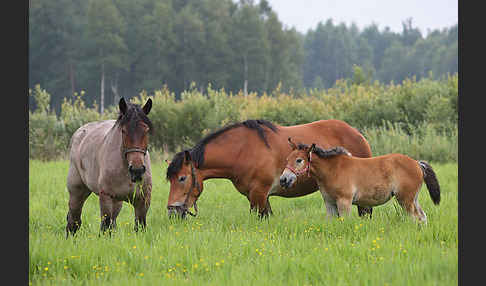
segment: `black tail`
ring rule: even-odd
[[[438,205],[440,202],[440,186],[435,173],[432,168],[427,162],[423,161],[418,161],[419,165],[421,168],[423,172],[424,176],[424,181],[426,185],[432,200],[434,204]]]

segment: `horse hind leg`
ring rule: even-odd
[[[359,217],[366,217],[364,216],[369,215],[369,219],[373,218],[372,217],[372,207],[367,207],[357,206],[358,213]]]
[[[73,236],[81,226],[82,222],[81,218],[82,210],[84,203],[91,193],[87,188],[86,191],[81,191],[77,193],[70,192],[70,196],[68,204],[69,208],[66,219],[67,220],[66,231],[66,239],[70,232]]]
[[[418,190],[417,190],[414,195],[410,193],[406,195],[401,195],[405,192],[401,191],[399,192],[396,197],[397,200],[401,206],[407,213],[409,215],[420,222],[426,223],[427,219],[425,212],[422,210],[418,202]]]
[[[422,209],[417,199],[418,195],[417,195],[414,201],[414,208],[415,210],[414,217],[418,219],[418,221],[424,224],[427,224],[427,217],[425,213]]]
[[[68,212],[66,218],[67,223],[66,226],[66,237],[67,239],[70,232],[73,236],[81,226],[82,222],[81,218],[82,210],[84,203],[91,193],[91,191],[82,183],[81,179],[77,173],[77,171],[73,170],[72,165],[68,173],[67,188],[69,193]]]

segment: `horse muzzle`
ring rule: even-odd
[[[175,203],[167,206],[169,219],[170,218],[177,217],[182,219],[186,218],[187,214],[191,215],[192,216],[197,216],[197,211],[198,213],[196,201],[194,204],[195,213],[190,212],[185,203],[177,202]]]
[[[146,168],[143,164],[141,168],[134,168],[131,164],[128,169],[129,171],[131,181],[135,183],[136,182],[138,182],[142,180],[142,176],[143,176],[146,170]]]
[[[169,219],[174,218],[179,218],[183,219],[186,218],[187,212],[187,210],[186,209],[182,207],[168,206],[167,209],[168,209],[168,213]]]
[[[291,172],[287,172],[287,170],[285,170],[283,174],[280,177],[280,186],[287,189],[288,188],[292,187],[295,182],[297,179],[296,175]]]

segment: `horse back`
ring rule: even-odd
[[[288,131],[287,133],[293,134],[296,138],[292,137],[294,142],[299,142],[309,144],[315,143],[322,148],[330,148],[338,146],[341,146],[347,149],[354,157],[367,158],[372,156],[371,148],[368,142],[362,134],[355,128],[343,121],[331,119],[332,120],[321,120],[305,124],[287,127],[283,127]]]
[[[353,173],[358,177],[365,179],[385,180],[400,188],[407,188],[414,189],[422,183],[423,177],[422,171],[417,161],[404,154],[396,153],[392,153],[371,158],[347,158],[348,164],[351,168],[355,169]]]

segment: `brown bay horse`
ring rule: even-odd
[[[148,142],[148,135],[153,129],[152,123],[147,116],[152,106],[152,102],[150,98],[142,108],[138,105],[125,102],[124,97],[119,100],[119,116],[117,120],[108,120],[88,123],[80,127],[72,136],[70,146],[70,164],[67,179],[67,187],[69,194],[69,210],[67,215],[66,238],[70,232],[74,235],[81,225],[81,214],[83,205],[88,196],[93,192],[99,196],[101,220],[100,230],[104,232],[116,227],[116,219],[121,209],[123,201],[131,203],[135,210],[135,229],[137,231],[140,223],[143,229],[146,225],[146,214],[150,205],[152,183],[150,157],[147,150]]]
[[[249,120],[224,127],[208,135],[204,138],[191,149],[180,152],[174,156],[167,169],[167,178],[170,182],[170,191],[167,205],[169,216],[175,214],[184,217],[192,206],[197,210],[196,202],[203,190],[203,181],[212,178],[225,178],[231,180],[236,189],[250,201],[250,210],[257,209],[260,216],[266,216],[272,212],[268,199],[269,196],[298,197],[312,193],[318,190],[318,186],[315,180],[311,178],[303,178],[290,188],[285,191],[279,184],[280,175],[285,167],[285,160],[291,149],[287,142],[289,136],[295,137],[304,142],[319,142],[322,146],[331,147],[340,145],[349,149],[357,156],[366,158],[371,156],[371,149],[365,138],[354,128],[339,120],[322,120],[300,125],[290,126],[280,126],[265,120]],[[358,207],[359,214],[363,215],[367,213],[371,214],[371,208]]]
[[[418,201],[418,194],[424,181],[434,204],[438,205],[440,201],[440,185],[432,168],[426,161],[417,161],[405,155],[396,153],[379,156],[372,158],[358,158],[341,146],[323,150],[314,143],[310,146],[303,144],[296,145],[288,138],[289,144],[293,151],[287,156],[287,164],[280,178],[281,186],[285,188],[292,187],[299,176],[315,178],[318,183],[320,191],[324,200],[328,217],[349,215],[352,204],[365,207],[372,207],[384,204],[394,197],[405,211],[414,218],[426,224],[427,218]]]

